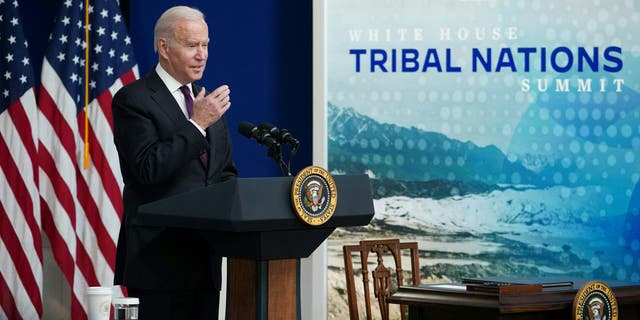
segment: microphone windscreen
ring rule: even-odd
[[[259,125],[259,128],[263,130],[270,131],[276,127],[272,124],[267,122],[264,122]]]
[[[244,121],[239,124],[238,131],[239,133],[248,138],[252,138],[253,136],[253,131],[255,127],[252,123],[245,121]]]

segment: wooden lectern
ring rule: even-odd
[[[361,226],[369,224],[374,214],[370,183],[367,175],[334,176],[338,195],[335,213],[327,222],[319,226],[311,226],[301,221],[294,211],[291,201],[292,177],[258,178],[238,178],[140,206],[133,225],[192,229],[202,233],[209,243],[220,255],[228,257],[227,319],[300,319],[300,258],[308,257],[337,227]]]

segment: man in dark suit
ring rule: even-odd
[[[123,199],[124,205],[124,216],[117,247],[115,283],[126,285],[130,296],[140,297],[140,319],[217,319],[220,284],[220,259],[197,233],[175,228],[133,228],[131,222],[139,205],[236,177],[237,172],[232,160],[230,135],[224,114],[230,106],[229,86],[222,85],[210,93],[192,83],[202,77],[208,56],[208,27],[201,11],[179,5],[164,12],[157,21],[154,32],[154,49],[158,51],[159,63],[146,76],[119,90],[114,97],[112,105],[114,121],[114,139],[119,154],[124,183]]]

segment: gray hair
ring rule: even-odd
[[[160,38],[171,39],[173,38],[174,27],[177,21],[182,19],[193,20],[204,20],[204,14],[200,10],[185,6],[176,6],[171,8],[170,8],[163,13],[157,21],[154,30],[154,51],[158,52],[158,41]]]

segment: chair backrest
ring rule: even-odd
[[[420,273],[417,242],[401,242],[397,239],[386,239],[382,240],[361,240],[358,245],[343,245],[343,251],[350,319],[355,320],[359,319],[358,305],[353,262],[352,255],[356,252],[360,253],[361,270],[364,292],[364,304],[366,311],[367,320],[372,320],[371,295],[369,280],[369,255],[374,252],[377,260],[376,266],[371,272],[375,297],[376,297],[381,314],[381,319],[385,320],[389,319],[389,306],[386,299],[399,287],[405,284],[404,277],[405,271],[402,266],[402,252],[408,251],[411,263],[411,283],[406,283],[416,285],[420,283]],[[394,260],[385,266],[383,256],[388,253]],[[401,319],[406,319],[406,306],[400,306]],[[392,286],[393,275],[389,265],[394,269],[397,287]]]

